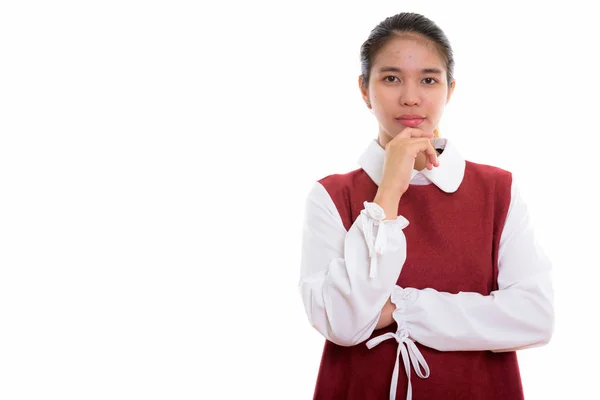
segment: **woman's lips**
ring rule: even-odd
[[[425,118],[412,118],[408,119],[404,118],[397,118],[396,121],[408,127],[414,127],[418,126],[423,122]]]

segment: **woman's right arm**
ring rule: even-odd
[[[337,209],[324,186],[317,182],[309,193],[306,204],[302,243],[300,290],[307,315],[311,325],[330,341],[343,346],[352,346],[367,340],[374,330],[390,324],[384,317],[380,322],[382,311],[389,299],[406,258],[406,240],[402,230],[409,222],[402,216],[397,216],[397,201],[392,219],[386,219],[383,208],[375,202],[365,202],[365,207],[347,232]]]
[[[431,142],[433,135],[416,128],[406,128],[387,144],[381,184],[373,202],[364,202],[364,208],[347,232],[338,211],[327,190],[317,181],[309,194],[306,204],[302,246],[301,277],[299,286],[307,315],[311,324],[330,341],[343,346],[352,346],[368,339],[374,330],[391,324],[392,307],[389,299],[406,259],[406,240],[402,230],[408,225],[408,221],[397,213],[400,197],[408,188],[416,158],[422,152],[425,156],[427,168],[431,169],[439,165],[436,152]]]

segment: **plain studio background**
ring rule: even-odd
[[[440,125],[442,136],[452,138],[465,158],[511,170],[519,177],[542,244],[554,262],[557,324],[550,346],[519,352],[526,399],[592,398],[597,391],[597,294],[600,278],[597,245],[598,208],[596,146],[599,84],[597,51],[598,25],[591,7],[575,0],[550,6],[542,1],[498,5],[452,2],[272,2],[217,2],[213,4],[174,1],[4,2],[0,10],[0,399],[308,399],[312,396],[324,339],[308,324],[297,288],[304,200],[314,181],[329,174],[350,171],[378,127],[361,100],[357,86],[359,48],[373,27],[386,17],[401,11],[421,12],[444,28],[455,50],[457,88]]]

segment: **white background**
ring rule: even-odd
[[[519,352],[526,399],[593,398],[597,395],[597,292],[600,279],[596,225],[600,224],[597,163],[599,64],[597,55],[598,21],[587,1],[569,1],[554,5],[530,0],[511,3],[430,1],[342,2],[289,2],[75,1],[3,1],[0,6],[0,399],[311,399],[324,339],[309,326],[297,289],[304,200],[315,179],[356,168],[356,160],[377,131],[376,121],[363,104],[357,86],[359,47],[374,26],[386,17],[405,10],[422,13],[444,28],[455,50],[457,88],[440,125],[441,136],[453,139],[465,159],[506,168],[518,176],[544,248],[555,264],[556,316],[555,336],[547,347]]]

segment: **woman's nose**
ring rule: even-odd
[[[400,102],[405,106],[411,106],[419,104],[419,97],[418,89],[412,85],[407,84],[404,88],[400,97]]]

